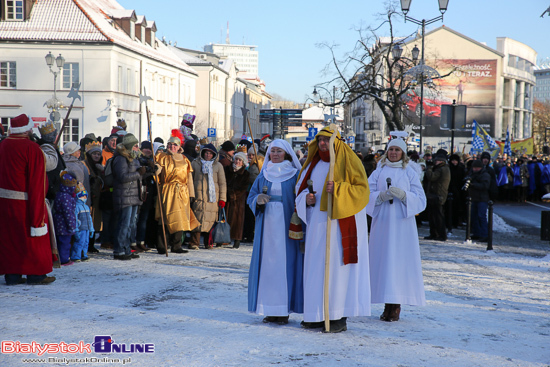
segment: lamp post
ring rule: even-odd
[[[57,88],[57,76],[62,70],[65,63],[65,60],[61,54],[56,58],[54,56],[50,51],[45,57],[45,59],[50,71],[54,76],[54,95],[51,99],[46,102],[47,106],[50,110],[50,119],[55,123],[57,123],[61,117],[58,111],[62,104],[62,103],[59,99],[58,101],[56,92]],[[52,68],[54,61],[57,67],[57,71],[54,71]]]
[[[332,105],[330,109],[330,114],[332,121],[330,122],[335,123],[336,123],[336,115],[334,112],[335,99],[336,91],[336,86],[333,86],[333,93],[331,94],[329,90],[321,86],[314,86],[313,95],[314,97],[318,95],[317,88],[320,88],[326,91],[332,98]]]
[[[412,0],[401,0],[401,8],[404,14],[405,22],[408,20],[415,24],[423,26],[421,35],[422,39],[421,52],[421,58],[420,65],[412,69],[419,68],[415,71],[419,77],[421,83],[420,90],[420,117],[419,115],[420,123],[420,146],[419,148],[421,154],[422,150],[422,140],[423,118],[423,96],[424,88],[423,88],[425,80],[433,79],[431,75],[433,72],[437,73],[436,77],[439,77],[439,73],[435,70],[424,65],[425,59],[425,26],[444,19],[443,16],[447,9],[449,0],[438,0],[439,4],[439,8],[441,15],[432,19],[427,20],[425,19],[420,20],[407,16]]]

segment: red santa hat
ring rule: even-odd
[[[15,117],[10,120],[10,133],[15,134],[19,134],[24,133],[32,129],[34,125],[33,121],[25,114],[22,114],[16,117]]]

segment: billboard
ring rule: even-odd
[[[441,110],[441,105],[450,104],[455,100],[457,105],[467,105],[466,130],[454,132],[456,137],[471,137],[472,120],[476,120],[490,135],[494,137],[496,98],[497,68],[497,60],[469,59],[441,59],[437,60],[426,60],[426,64],[436,69],[443,78],[433,80],[433,83],[424,83],[423,100],[423,127],[422,136],[427,137],[438,137],[448,134],[442,132],[440,128]],[[409,90],[403,98],[403,108],[406,121],[413,124],[413,129],[418,133],[420,120],[420,84]]]

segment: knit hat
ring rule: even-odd
[[[57,131],[55,125],[52,121],[48,121],[39,127],[39,131],[43,140],[49,143],[53,143],[54,142],[57,135]]]
[[[481,168],[483,167],[483,163],[479,160],[474,160],[472,164],[472,168],[478,167]]]
[[[74,153],[80,149],[78,148],[80,148],[78,144],[74,142],[68,142],[63,146],[63,150],[64,154],[70,155]]]
[[[437,161],[447,161],[447,159],[446,155],[442,154],[435,154],[437,155],[433,156],[433,160],[434,162]]]
[[[235,145],[230,141],[226,141],[221,145],[221,149],[226,152],[235,151]]]
[[[77,185],[77,181],[75,177],[72,173],[70,173],[67,171],[63,171],[60,173],[61,183],[63,185],[69,187],[74,187]]]
[[[483,153],[482,151],[480,158],[481,160],[486,159],[491,160],[491,156],[489,152],[484,151]]]
[[[449,161],[451,161],[455,160],[459,162],[461,161],[460,156],[457,154],[452,154],[449,159]]]
[[[395,146],[399,148],[405,153],[407,152],[407,146],[405,141],[401,138],[394,138],[389,141],[387,145],[387,151],[390,147]]]
[[[10,120],[10,133],[15,134],[19,134],[24,133],[32,129],[34,125],[33,121],[25,114],[22,114],[16,117],[15,117]]]
[[[85,151],[87,154],[91,154],[95,152],[100,152],[101,154],[101,143],[100,143],[96,141],[93,141],[85,145]]]
[[[158,137],[157,136],[154,140],[154,144],[156,142],[163,144],[164,144],[164,140],[162,138]]]
[[[143,141],[141,144],[140,148],[141,150],[146,149],[152,150],[152,146],[150,142],[148,141]]]
[[[130,151],[131,150],[132,150],[135,145],[139,143],[139,142],[135,136],[133,134],[129,133],[122,138],[122,143],[125,148]]]
[[[238,158],[242,160],[245,166],[248,166],[248,158],[246,153],[242,152],[239,152],[234,155],[234,160]]]

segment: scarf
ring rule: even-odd
[[[403,162],[404,161],[400,160],[396,162],[392,162],[388,160],[385,162],[385,166],[392,168],[403,168]]]
[[[292,162],[286,160],[280,163],[274,163],[270,160],[268,162],[264,171],[264,176],[268,181],[276,183],[280,183],[285,181],[295,176],[298,169],[294,167]]]
[[[201,158],[202,169],[202,173],[208,176],[208,198],[209,196],[208,202],[216,202],[216,193],[213,175],[213,165],[214,161],[213,160],[207,161]]]

